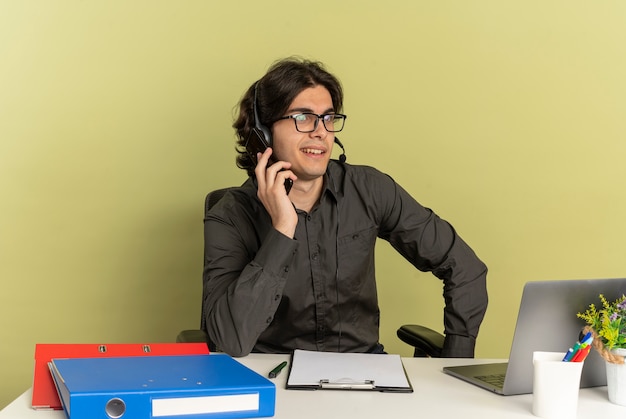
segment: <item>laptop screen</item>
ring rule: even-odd
[[[529,282],[525,285],[510,353],[507,374],[508,378],[505,383],[505,393],[528,393],[532,391],[532,378],[533,373],[532,362],[534,351],[565,352],[577,339],[586,322],[576,317],[577,313],[585,311],[591,303],[599,303],[599,294],[603,294],[610,300],[614,300],[626,293],[626,279],[595,279],[593,280],[565,280]],[[585,362],[581,379],[581,387],[601,386],[606,384],[605,364],[601,357],[593,351]]]

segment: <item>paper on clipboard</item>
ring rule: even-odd
[[[287,389],[325,389],[366,390],[399,392],[413,392],[399,355],[391,354],[343,353],[295,350],[293,354],[287,385]]]

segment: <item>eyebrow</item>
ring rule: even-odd
[[[304,108],[296,108],[288,109],[286,113],[290,114],[291,113],[299,113],[297,112],[304,113],[315,113],[312,109],[302,107]],[[335,111],[333,107],[330,107],[321,114],[325,114],[330,113],[334,113]]]

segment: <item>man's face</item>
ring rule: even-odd
[[[334,142],[334,134],[327,131],[320,120],[315,131],[307,133],[298,132],[293,119],[286,119],[275,122],[272,127],[273,143],[274,152],[279,160],[287,161],[292,164],[291,169],[301,181],[312,180],[324,175],[330,158]],[[331,95],[325,87],[318,85],[318,86],[306,89],[296,96],[284,116],[305,112],[315,113],[319,115],[334,112]]]

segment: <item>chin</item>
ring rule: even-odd
[[[324,175],[330,160],[326,159],[322,161],[313,161],[315,162],[308,161],[298,167],[297,171],[301,174],[295,173],[300,178],[301,176],[305,178],[315,178]],[[292,166],[292,170],[297,169]]]
[[[326,173],[326,169],[327,165],[326,164],[323,168],[315,169],[310,168],[307,170],[301,170],[297,172],[294,172],[300,181],[301,180],[313,180],[322,176]]]

